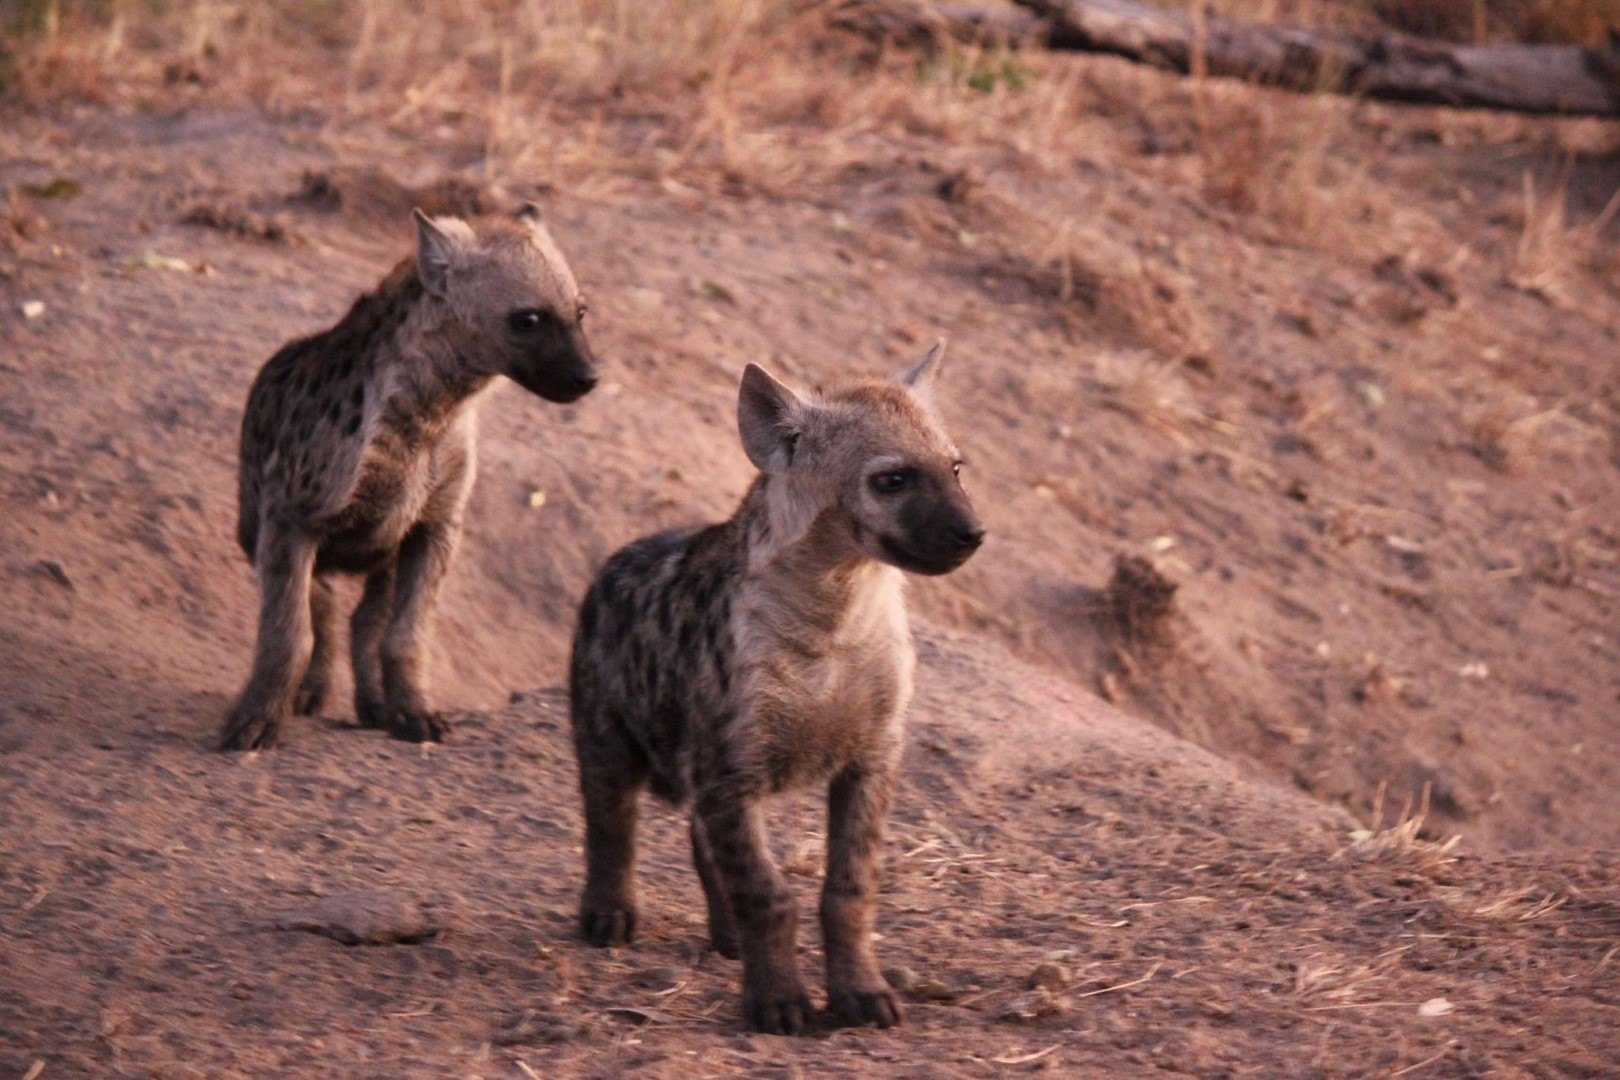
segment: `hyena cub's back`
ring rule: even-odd
[[[712,942],[723,954],[743,958],[744,1010],[751,1027],[770,1032],[800,1032],[811,1012],[794,953],[796,911],[763,837],[758,800],[773,792],[829,779],[828,872],[821,905],[830,1007],[842,1020],[890,1025],[900,1020],[899,1001],[880,975],[871,948],[875,865],[890,797],[913,662],[897,567],[930,575],[952,571],[978,547],[984,532],[956,478],[957,455],[926,398],[941,353],[938,346],[897,385],[870,381],[816,398],[801,398],[750,364],[738,400],[743,446],[761,472],[732,519],[706,528],[661,534],[631,544],[608,560],[583,601],[571,665],[573,724],[586,816],[587,877],[580,929],[596,945],[630,941],[638,919],[632,869],[637,800],[643,786],[671,802],[691,802],[693,856],[706,894]]]
[[[269,479],[277,513],[305,519],[320,515],[321,503],[342,496],[321,482],[321,471],[353,472],[354,458],[366,446],[361,431],[366,416],[368,383],[375,383],[378,346],[399,329],[422,296],[422,285],[409,259],[395,267],[373,292],[362,295],[339,324],[326,332],[288,343],[267,362],[251,387],[240,433],[238,487],[238,542],[250,560],[255,558],[264,486]],[[379,388],[372,389],[374,404]]]
[[[704,529],[673,530],[639,540],[610,557],[588,591],[577,622],[570,671],[571,702],[579,739],[590,741],[594,753],[611,752],[601,765],[614,771],[643,772],[654,795],[679,805],[689,799],[693,766],[688,716],[696,712],[715,713],[732,707],[731,685],[735,663],[731,617],[732,598],[743,567],[743,548],[732,521]],[[628,741],[612,738],[615,725],[632,725]]]

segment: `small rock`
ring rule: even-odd
[[[1069,984],[1069,977],[1065,969],[1056,963],[1045,962],[1036,966],[1026,978],[1026,988],[1033,989],[1061,990]]]
[[[20,187],[24,193],[37,198],[48,199],[70,199],[82,193],[82,187],[77,181],[66,177],[57,177],[44,184],[25,184]]]
[[[735,305],[737,301],[735,294],[728,288],[716,282],[709,280],[699,280],[698,285],[698,292],[705,298],[726,304]]]
[[[956,992],[938,980],[930,979],[921,979],[914,986],[910,992],[910,996],[916,1000],[938,1002],[952,1002],[958,996]]]
[[[394,890],[359,890],[331,895],[306,906],[284,914],[275,922],[278,929],[310,932],[329,937],[348,945],[367,944],[414,943],[436,936],[442,928],[429,921],[416,901]]]
[[[37,571],[52,581],[70,591],[75,591],[75,585],[61,562],[54,559],[41,559],[36,564]]]
[[[19,308],[25,320],[32,320],[40,317],[45,313],[46,307],[44,301],[34,300],[23,301]]]
[[[674,990],[681,982],[680,974],[675,968],[664,966],[641,968],[631,975],[629,981],[635,986],[659,992]]]
[[[504,1019],[491,1041],[498,1046],[565,1042],[579,1037],[589,1030],[583,1021],[561,1017],[548,1013],[537,1014],[532,1011],[526,1011],[522,1014]]]
[[[917,986],[919,982],[917,973],[908,967],[902,965],[883,969],[882,974],[884,978],[893,989],[904,994],[911,993]]]
[[[1006,1022],[1020,1023],[1062,1015],[1065,1010],[1063,1003],[1051,997],[1043,991],[1038,991],[1032,994],[1016,998],[1008,1002],[997,1015],[999,1019]]]

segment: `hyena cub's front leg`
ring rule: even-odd
[[[593,946],[604,947],[628,944],[634,940],[638,917],[633,867],[641,780],[622,769],[585,767],[582,760],[581,784],[586,828],[586,882],[582,897],[579,922],[581,936]]]
[[[385,726],[395,737],[413,742],[443,741],[452,727],[447,719],[430,707],[426,695],[426,670],[433,612],[443,579],[452,561],[461,522],[423,522],[408,533],[398,553],[392,617],[380,646],[383,692],[386,703]]]
[[[876,874],[893,785],[892,770],[884,769],[873,774],[853,765],[835,777],[830,786],[826,875],[820,909],[826,958],[829,1009],[842,1023],[888,1027],[900,1023],[904,1015],[899,998],[881,974],[871,946],[876,906]]]
[[[800,1034],[808,1028],[812,1013],[809,996],[796,958],[797,910],[786,884],[770,855],[759,808],[755,803],[718,793],[699,795],[696,811],[713,855],[713,864],[725,892],[743,964],[743,1009],[745,1022],[756,1031],[773,1034]]]
[[[312,574],[316,552],[315,540],[285,527],[267,522],[261,526],[255,561],[259,576],[261,606],[251,678],[229,716],[222,739],[222,749],[243,750],[270,747],[277,741],[281,724],[292,711],[296,692],[309,664],[314,647],[311,616]]]
[[[715,951],[728,959],[737,960],[741,955],[737,929],[724,882],[720,875],[713,849],[701,820],[694,813],[690,823],[690,836],[693,849],[694,864],[704,892],[708,914],[708,924],[711,944]]]

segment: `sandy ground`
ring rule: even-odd
[[[1585,277],[1549,298],[1417,249],[1381,257],[1283,245],[1176,191],[1173,170],[1125,119],[1056,192],[972,149],[899,140],[835,187],[805,200],[632,186],[590,198],[548,195],[549,219],[586,287],[609,381],[580,405],[557,409],[503,385],[486,401],[481,485],[442,617],[439,696],[461,719],[454,742],[428,751],[344,728],[346,714],[293,724],[282,751],[227,758],[210,747],[247,662],[253,593],[233,543],[234,438],[247,383],[278,342],[331,320],[403,250],[405,213],[444,173],[427,152],[377,132],[335,138],[317,119],[200,107],[133,114],[97,108],[9,116],[0,136],[0,183],[13,190],[0,271],[0,1058],[5,1075],[84,1076],[783,1074],[975,1075],[1012,1069],[1143,1075],[1606,1075],[1620,1050],[1620,884],[1615,861],[1613,712],[1620,689],[1612,598],[1620,593],[1614,291]],[[559,681],[573,607],[594,564],[620,543],[655,527],[726,513],[749,475],[730,426],[736,374],[752,358],[799,380],[893,369],[942,331],[954,342],[944,398],[994,538],[963,574],[913,588],[924,665],[880,926],[884,956],[912,984],[909,1027],[781,1041],[738,1033],[734,966],[703,950],[698,895],[673,817],[657,816],[644,853],[649,932],[634,949],[595,953],[568,939],[579,875],[578,828]],[[1513,223],[1477,211],[1514,198],[1518,167],[1547,153],[1533,130],[1365,108],[1363,129],[1389,149],[1372,171],[1489,259],[1512,243]],[[959,239],[996,218],[999,199],[1062,200],[1082,189],[1156,276],[1150,291],[1055,297],[1047,269]],[[417,943],[358,948],[276,926],[280,913],[360,887],[389,887],[423,904],[438,932]],[[1150,554],[1180,589],[1161,644],[1123,639],[1103,589],[1120,554]],[[812,896],[820,816],[803,800],[779,814],[779,851]],[[1382,783],[1389,817],[1427,786],[1433,802],[1424,834],[1354,832]],[[1196,299],[1199,328],[1172,349],[1131,297],[1175,313]],[[340,205],[306,198],[308,169],[327,175]],[[24,193],[58,176],[83,189],[65,200]],[[1600,157],[1582,164],[1595,187],[1620,168]],[[247,232],[184,222],[199,208]]]

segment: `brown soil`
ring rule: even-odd
[[[594,396],[561,410],[504,385],[488,400],[472,525],[444,604],[438,697],[464,711],[453,743],[425,750],[325,721],[299,721],[277,752],[228,758],[210,748],[247,659],[254,596],[232,536],[235,426],[252,373],[280,341],[329,322],[401,252],[410,204],[497,205],[501,198],[400,137],[241,107],[11,111],[0,126],[0,184],[12,191],[0,246],[0,1071],[9,1076],[481,1076],[850,1072],[956,1076],[1016,1069],[1119,1075],[1608,1075],[1620,1046],[1620,873],[1615,812],[1620,500],[1619,296],[1599,272],[1516,263],[1520,169],[1545,169],[1567,126],[1344,105],[1343,155],[1363,155],[1364,184],[1423,213],[1431,246],[1282,242],[1237,186],[1190,194],[1191,135],[1125,100],[1179,94],[1172,81],[1078,59],[1097,101],[1095,153],[1035,175],[982,146],[891,132],[825,186],[794,197],[628,180],[585,196],[551,193],[547,212],[591,297],[594,341],[614,371]],[[726,513],[748,478],[730,419],[737,371],[752,358],[799,380],[893,368],[942,331],[953,341],[944,397],[994,538],[963,573],[913,588],[923,662],[880,927],[886,963],[910,970],[911,1024],[895,1032],[825,1032],[798,1042],[738,1033],[734,966],[704,951],[698,896],[675,818],[656,813],[644,849],[647,930],[636,947],[602,954],[569,939],[580,859],[564,705],[556,691],[575,601],[597,561],[651,528]],[[277,927],[280,914],[319,895],[376,886],[414,897],[444,929],[429,941],[367,948]],[[811,897],[820,817],[805,799],[778,814],[780,852]],[[1003,240],[1015,220],[1068,221],[1084,205],[1089,232],[1068,250]],[[1620,174],[1613,148],[1578,158],[1571,200],[1591,214]],[[1428,791],[1427,824],[1398,819]]]

